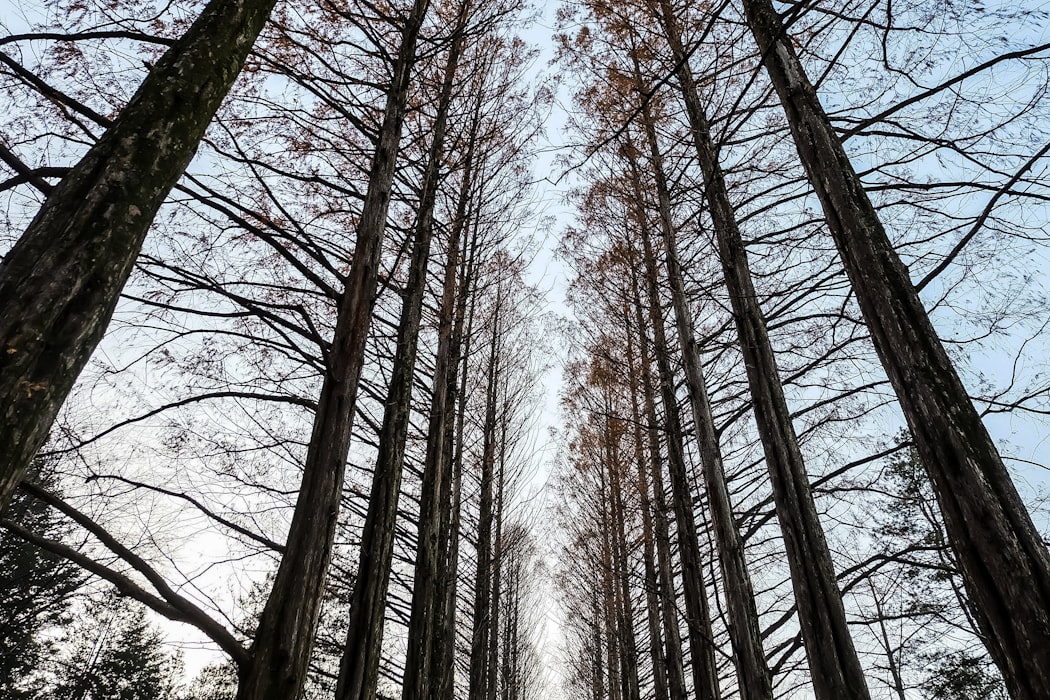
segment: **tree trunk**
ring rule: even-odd
[[[404,29],[372,168],[352,263],[338,315],[336,328],[316,413],[303,476],[283,558],[259,623],[248,666],[241,671],[237,700],[292,700],[300,697],[305,681],[335,533],[358,387],[372,307],[376,291],[378,266],[406,105],[410,73],[415,60],[416,42],[429,0],[416,0]]]
[[[617,623],[624,695],[625,700],[640,700],[637,642],[633,624],[634,617],[630,589],[630,571],[628,558],[623,491],[621,479],[621,463],[617,457],[612,435],[606,438],[607,459],[610,481],[610,497],[609,502],[612,525],[610,532],[613,539],[613,557],[618,597]],[[612,419],[613,408],[610,400],[607,404],[607,426]]]
[[[689,628],[689,637],[695,693],[700,700],[716,700],[720,697],[708,600],[701,563],[699,544],[693,507],[693,496],[689,481],[682,442],[683,434],[673,375],[659,297],[657,267],[646,224],[643,220],[640,227],[643,245],[643,257],[648,289],[648,306],[654,341],[654,348],[667,435],[668,465],[672,488],[672,501],[678,533],[680,559]]]
[[[830,554],[819,519],[765,323],[751,279],[747,257],[708,124],[669,3],[660,0],[660,19],[678,69],[677,73],[700,166],[719,253],[743,355],[757,423],[769,471],[778,520],[783,534],[802,634],[814,688],[818,700],[868,700],[870,696],[848,626]]]
[[[350,619],[335,695],[336,700],[374,700],[376,696],[388,586],[406,441],[410,418],[418,341],[433,227],[433,216],[443,156],[447,117],[463,38],[461,20],[447,57],[424,178],[419,210],[416,217],[413,250],[399,327],[394,361],[379,439],[379,448],[362,536],[358,569],[350,599]]]
[[[626,351],[628,367],[629,389],[631,396],[631,415],[634,428],[635,458],[642,525],[644,581],[648,630],[650,638],[649,651],[653,665],[654,700],[668,700],[668,686],[666,662],[660,648],[661,642],[660,616],[653,530],[652,502],[649,496],[649,479],[645,456],[638,376],[641,372],[649,372],[649,367],[636,363],[634,347],[634,335],[630,315],[625,308],[624,325],[627,335]]]
[[[277,0],[212,0],[182,38],[160,59],[109,129],[55,188],[20,239],[0,263],[0,431],[0,508],[6,505],[36,451],[44,441],[63,402],[104,333],[156,213],[194,155],[209,123],[235,80]]]
[[[742,0],[746,15],[771,79],[783,105],[800,158],[817,195],[878,354],[897,395],[917,449],[930,477],[970,597],[983,613],[981,630],[1013,698],[1032,700],[1050,698],[1050,557],[995,447],[941,343],[905,267],[893,247],[781,24],[770,0]]]
[[[498,341],[500,306],[499,291],[493,315],[492,337],[490,343],[487,373],[486,404],[483,433],[481,488],[477,543],[474,611],[473,615],[469,675],[469,700],[484,700],[487,696],[486,690],[491,681],[489,665],[489,636],[491,632],[492,556],[493,488],[496,444],[496,418],[498,359]]]
[[[665,644],[665,658],[670,700],[685,700],[686,696],[682,645],[678,623],[671,563],[670,538],[662,467],[662,458],[658,431],[659,419],[656,409],[656,393],[652,380],[649,340],[643,318],[643,306],[636,274],[631,279],[638,329],[642,372],[641,376],[646,418],[649,426],[647,431],[652,470],[654,525],[661,598],[663,606],[663,624]],[[632,269],[637,270],[637,266],[632,259]]]
[[[744,545],[735,521],[718,438],[693,329],[693,323],[677,254],[669,190],[652,117],[647,103],[641,115],[651,158],[651,171],[656,183],[659,217],[665,250],[667,271],[689,395],[718,550],[728,610],[728,627],[741,698],[745,700],[772,700],[772,681],[763,650],[760,624],[752,585],[745,558]],[[643,193],[637,166],[631,163],[631,175],[636,200],[641,206]],[[640,74],[636,65],[636,80],[640,83]]]
[[[446,560],[447,550],[453,549],[458,532],[449,539],[447,529],[451,518],[446,494],[451,494],[452,460],[461,447],[452,444],[453,426],[451,419],[456,402],[455,390],[459,360],[458,349],[462,341],[463,312],[469,292],[469,276],[461,250],[462,233],[469,227],[470,192],[473,183],[474,147],[478,126],[479,102],[475,110],[455,216],[449,236],[438,324],[438,346],[435,359],[418,528],[416,564],[402,697],[406,700],[427,700],[432,697],[442,697],[440,684],[435,685],[437,672],[444,669],[444,655],[439,648],[449,608],[446,602],[448,585],[443,582],[442,562]],[[454,610],[454,579],[451,583]]]

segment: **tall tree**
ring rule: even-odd
[[[26,700],[43,696],[36,673],[48,657],[54,654],[56,644],[48,639],[48,631],[66,624],[71,595],[84,584],[84,574],[54,554],[38,548],[12,533],[5,530],[0,536],[0,650],[0,694],[12,700]],[[47,504],[18,492],[3,511],[3,518],[54,540],[61,540],[66,530]],[[54,488],[53,460],[38,459],[30,464],[27,478],[48,488]]]
[[[1029,699],[1050,697],[1050,553],[1030,517],[993,442],[932,325],[915,285],[889,238],[808,77],[782,21],[769,0],[741,0],[765,67],[786,113],[797,150],[821,205],[877,352],[893,386],[940,505],[946,529],[991,652],[1013,697]]]
[[[336,700],[373,700],[376,694],[388,580],[392,558],[398,501],[415,377],[416,353],[424,299],[434,220],[434,209],[445,151],[444,143],[446,127],[470,4],[464,1],[457,6],[452,38],[442,78],[432,138],[423,179],[422,193],[413,233],[413,249],[398,331],[397,346],[379,440],[379,449],[364,527],[358,570],[350,600],[350,622],[340,667]],[[453,241],[454,248],[458,250],[458,241]]]
[[[340,303],[334,338],[328,356],[304,468],[303,478],[281,563],[257,629],[248,666],[241,674],[237,700],[297,699],[303,691],[335,535],[346,462],[373,302],[378,284],[378,268],[408,98],[411,73],[417,57],[416,44],[430,1],[416,0],[403,20],[399,45],[369,179],[368,189],[357,233],[353,259]]]
[[[182,38],[161,58],[106,133],[53,190],[19,241],[0,264],[0,380],[0,506],[7,503],[33,455],[44,441],[58,411],[105,330],[157,211],[193,156],[211,120],[235,80],[277,0],[212,0]]]

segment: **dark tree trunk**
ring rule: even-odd
[[[754,411],[768,467],[778,519],[783,533],[802,635],[808,658],[814,690],[818,700],[868,700],[869,696],[862,668],[850,634],[830,554],[819,519],[767,331],[751,279],[748,262],[708,124],[669,3],[660,0],[660,19],[678,69],[677,74],[703,176],[706,194],[753,401]]]
[[[469,671],[469,700],[482,700],[487,697],[487,686],[492,681],[489,666],[489,637],[491,633],[491,610],[493,561],[492,552],[493,517],[493,489],[497,436],[497,398],[499,318],[501,305],[498,292],[493,318],[492,337],[490,342],[487,372],[486,405],[483,429],[483,443],[481,463],[481,488],[476,559],[475,595],[472,628]]]
[[[388,586],[406,441],[410,418],[418,341],[433,227],[433,217],[443,155],[446,125],[462,43],[461,22],[448,53],[439,99],[414,233],[413,251],[398,330],[397,345],[379,439],[379,448],[362,536],[358,569],[350,599],[350,615],[347,639],[342,658],[335,696],[337,700],[374,700],[376,696]]]
[[[305,681],[334,539],[358,387],[374,297],[377,289],[377,274],[407,98],[411,69],[415,61],[417,36],[428,7],[428,0],[416,0],[404,28],[374,159],[350,271],[342,299],[311,436],[303,476],[283,558],[259,622],[249,664],[241,672],[237,700],[291,700],[300,697]]]
[[[638,376],[641,372],[648,372],[650,368],[637,363],[634,347],[634,332],[629,311],[624,311],[624,324],[627,334],[626,349],[631,400],[632,422],[634,426],[635,458],[637,473],[637,489],[639,494],[642,526],[644,577],[646,600],[647,622],[650,640],[649,651],[653,666],[653,684],[654,700],[668,700],[668,686],[666,661],[661,650],[661,636],[658,586],[653,529],[652,501],[649,496],[649,468],[646,463],[640,400],[640,390]]]
[[[734,518],[718,437],[692,325],[693,321],[678,260],[669,190],[655,129],[648,105],[644,105],[641,117],[650,151],[651,170],[656,184],[659,217],[665,249],[667,271],[692,412],[700,450],[703,472],[719,555],[728,611],[728,627],[740,693],[743,700],[772,700],[772,679],[766,663],[761,637],[761,629],[752,585],[745,558],[744,545]],[[632,178],[635,196],[639,204],[644,200],[638,169],[632,164]],[[636,65],[636,79],[641,80]]]
[[[44,441],[57,413],[105,331],[157,211],[195,153],[207,127],[236,78],[277,0],[213,0],[178,42],[158,62],[109,129],[53,190],[28,228],[0,265],[0,508],[6,505],[33,455]]]
[[[773,84],[784,107],[799,155],[818,197],[877,352],[898,397],[915,444],[932,483],[971,600],[983,614],[979,619],[990,653],[1000,669],[1012,697],[1027,700],[1050,698],[1050,555],[1015,488],[997,450],[934,330],[907,270],[896,253],[811,84],[770,0],[743,0],[745,12]]]
[[[623,697],[627,700],[640,700],[637,642],[633,625],[634,615],[630,589],[631,574],[629,565],[624,510],[625,506],[621,476],[621,463],[617,456],[612,435],[606,441],[608,454],[607,461],[610,479],[610,514],[612,522],[611,535],[613,539],[612,551],[616,578],[618,605],[618,634],[622,673]],[[613,409],[610,401],[607,405],[607,423],[611,421]]]
[[[445,581],[449,568],[455,568],[455,559],[448,561],[449,554],[454,547],[458,533],[450,537],[448,532],[452,517],[448,507],[453,467],[453,455],[458,453],[460,446],[452,442],[454,422],[451,418],[456,404],[456,387],[463,331],[463,318],[469,292],[469,273],[461,256],[461,238],[469,226],[470,193],[473,184],[474,144],[478,127],[479,102],[475,111],[455,215],[447,246],[447,253],[438,323],[438,347],[436,351],[418,528],[416,564],[408,638],[408,647],[402,697],[406,700],[427,700],[433,697],[442,697],[439,676],[451,678],[444,671],[444,654],[441,649],[449,607],[445,600],[451,587],[453,602],[450,611],[454,613],[455,583]]]
[[[650,343],[643,317],[643,305],[636,275],[631,279],[639,338],[642,371],[641,375],[651,463],[652,468],[654,527],[662,607],[666,668],[670,700],[685,700],[686,696],[682,645],[677,617],[671,559],[668,508],[666,504],[662,465],[662,456],[658,431],[659,419],[656,408],[656,390],[652,383]],[[632,269],[637,270],[637,266],[632,258]]]
[[[668,467],[671,480],[671,495],[678,535],[680,558],[689,629],[689,639],[695,693],[700,700],[716,700],[720,698],[709,607],[703,573],[693,503],[693,496],[686,465],[680,416],[658,290],[658,277],[657,266],[646,223],[642,221],[640,227],[643,245],[643,258],[648,290],[648,306],[654,341],[654,348],[667,437]]]

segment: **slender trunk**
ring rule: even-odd
[[[643,221],[640,226],[643,245],[643,256],[648,290],[648,308],[654,340],[654,353],[656,360],[667,435],[668,465],[672,488],[672,501],[678,533],[679,549],[688,622],[694,691],[701,700],[716,700],[719,696],[717,669],[707,594],[701,566],[699,543],[693,507],[693,497],[688,475],[682,441],[683,434],[675,387],[658,290],[658,275],[655,255],[652,249],[647,226]]]
[[[303,476],[283,558],[258,625],[249,663],[241,671],[237,700],[295,700],[303,691],[335,533],[345,466],[370,317],[377,286],[377,273],[405,110],[411,69],[414,63],[416,42],[429,0],[416,0],[404,29],[373,164],[352,263],[339,311],[306,459]]]
[[[444,575],[441,579],[440,596],[445,606],[441,623],[435,627],[434,650],[430,675],[434,681],[432,686],[437,692],[431,696],[432,700],[442,700],[453,697],[454,661],[456,646],[456,630],[460,528],[462,515],[462,483],[465,423],[467,404],[467,383],[470,377],[464,360],[470,356],[475,306],[475,299],[472,288],[476,267],[479,219],[475,218],[470,242],[465,253],[465,266],[459,282],[460,296],[457,302],[456,320],[453,335],[452,364],[449,380],[450,392],[455,382],[457,371],[460,366],[458,393],[452,393],[453,400],[459,399],[455,425],[455,443],[452,442],[452,427],[450,423],[447,441],[450,447],[454,444],[452,455],[450,478],[451,492],[446,500],[451,502],[447,518],[442,519],[442,541],[445,545],[443,563]]]
[[[1050,698],[1050,555],[1015,488],[999,454],[942,345],[906,269],[892,245],[785,32],[770,0],[743,0],[746,16],[773,84],[784,107],[797,150],[819,200],[877,352],[895,390],[918,451],[932,483],[971,600],[984,613],[979,620],[988,647],[1013,698],[1032,700]]]
[[[358,569],[350,599],[350,620],[335,694],[336,700],[375,700],[383,633],[387,589],[391,566],[399,495],[411,409],[418,341],[433,227],[433,217],[443,155],[447,118],[463,38],[461,20],[447,57],[416,222],[412,257],[398,332],[397,345],[379,439],[379,448],[362,536]]]
[[[622,676],[620,662],[622,657],[619,652],[618,619],[618,584],[615,580],[612,546],[611,527],[608,505],[610,501],[605,471],[599,464],[598,474],[601,481],[599,486],[600,530],[600,567],[602,578],[601,590],[604,602],[603,611],[604,634],[606,641],[606,668],[609,676],[607,693],[609,700],[623,700]]]
[[[892,683],[891,688],[899,700],[907,700],[899,663],[889,636],[889,632],[886,625],[886,619],[880,598],[871,579],[867,580],[874,601],[879,629],[879,637],[885,653],[887,664],[887,670],[889,671]]]
[[[612,426],[613,407],[610,398],[606,394],[606,460],[609,477],[610,538],[612,542],[612,556],[613,570],[617,592],[617,626],[623,696],[625,700],[640,700],[640,694],[636,638],[633,625],[633,610],[630,588],[630,572],[627,549],[623,491],[620,472],[621,464],[617,457]]]
[[[710,130],[668,0],[660,0],[660,20],[678,68],[677,73],[704,182],[705,190],[747,374],[756,419],[770,475],[775,505],[785,544],[801,629],[817,700],[868,700],[869,696],[863,672],[849,631],[831,557],[819,519],[765,324],[750,275],[746,252],[739,232]]]
[[[682,645],[677,617],[671,559],[668,508],[665,501],[661,451],[658,431],[659,419],[656,408],[656,392],[652,382],[650,344],[643,317],[643,305],[636,274],[631,279],[639,338],[642,371],[641,375],[646,418],[648,423],[648,437],[652,468],[654,525],[661,598],[662,602],[666,668],[670,700],[685,700],[686,696]],[[638,269],[632,260],[632,269]]]
[[[22,236],[0,263],[0,461],[0,510],[6,505],[36,451],[44,441],[63,402],[104,333],[156,213],[194,155],[209,123],[235,80],[277,0],[212,0],[183,36],[160,59],[108,130],[52,191]]]
[[[601,627],[599,623],[602,615],[600,600],[600,586],[597,580],[593,582],[592,615],[592,642],[594,649],[592,664],[592,700],[609,700],[605,694],[603,669],[605,668],[606,661],[602,657],[603,648]]]
[[[506,430],[507,430],[505,415],[500,418],[499,467],[496,475],[497,493],[494,511],[495,531],[492,564],[492,588],[489,621],[489,645],[487,665],[488,682],[486,690],[487,700],[496,700],[499,682],[499,647],[501,616],[501,606],[504,563],[503,522],[505,487]]]
[[[497,352],[500,308],[499,291],[493,315],[492,335],[489,350],[485,416],[483,430],[483,440],[480,506],[479,513],[474,607],[469,675],[469,700],[484,700],[489,681],[488,652],[489,636],[491,632],[492,552],[493,489],[496,443],[496,416],[498,361]]]
[[[649,497],[649,487],[648,468],[645,461],[645,451],[641,416],[638,373],[650,371],[648,367],[639,367],[635,360],[634,335],[630,315],[625,309],[624,316],[624,325],[627,332],[626,352],[627,356],[632,421],[634,428],[634,456],[637,472],[637,489],[639,494],[642,525],[644,581],[648,630],[650,639],[649,650],[653,665],[654,700],[668,700],[668,687],[666,663],[660,648],[661,644],[660,616],[653,530],[652,503]]]
[[[455,404],[456,369],[459,363],[456,350],[458,344],[457,325],[461,326],[461,318],[457,317],[458,301],[466,292],[463,284],[457,284],[457,278],[462,277],[461,246],[462,233],[468,225],[469,196],[472,182],[473,148],[478,119],[475,114],[455,215],[449,236],[438,322],[438,346],[435,359],[418,528],[416,564],[408,638],[408,645],[402,695],[405,700],[427,700],[439,689],[433,671],[442,667],[443,654],[436,647],[441,636],[446,607],[443,582],[446,544],[442,525],[449,520],[446,494],[450,494],[451,456],[455,448],[451,443],[453,408]]]
[[[747,567],[743,542],[735,522],[717,433],[692,325],[692,319],[678,258],[669,191],[650,108],[646,104],[643,108],[642,121],[651,156],[651,169],[657,188],[659,218],[663,235],[667,271],[694,422],[696,428],[709,504],[711,511],[728,609],[728,627],[740,692],[742,700],[772,700],[772,681],[763,650],[760,624],[751,580]],[[643,201],[640,177],[636,167],[632,166],[632,178],[636,201]],[[636,63],[636,80],[641,81]],[[730,289],[731,297],[740,290]]]

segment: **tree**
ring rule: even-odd
[[[103,136],[53,190],[20,240],[0,263],[0,349],[0,508],[8,502],[30,459],[43,442],[58,411],[105,330],[156,213],[192,157],[209,123],[235,80],[277,0],[212,0],[196,21],[153,68],[137,92]]]
[[[56,653],[57,645],[47,634],[68,622],[70,598],[84,583],[84,575],[68,562],[50,552],[37,548],[6,529],[0,535],[0,650],[0,694],[12,700],[25,700],[44,697],[41,686],[45,681],[37,675],[47,660]],[[3,518],[53,539],[62,539],[67,529],[46,504],[21,493],[16,495],[3,511]],[[53,469],[54,461],[38,459],[30,463],[27,478],[53,489],[56,479]]]
[[[892,244],[811,83],[780,17],[769,0],[743,0],[742,4],[764,64],[785,111],[799,155],[820,203],[878,354],[897,395],[915,443],[937,495],[945,525],[991,652],[1013,697],[1035,699],[1050,696],[1050,553],[1031,519],[992,440],[938,336],[906,268]]]
[[[160,633],[149,621],[144,606],[132,605],[114,594],[89,605],[66,631],[66,644],[73,647],[72,655],[63,661],[58,683],[53,697],[71,700],[176,700],[179,696],[181,659],[165,651]]]

